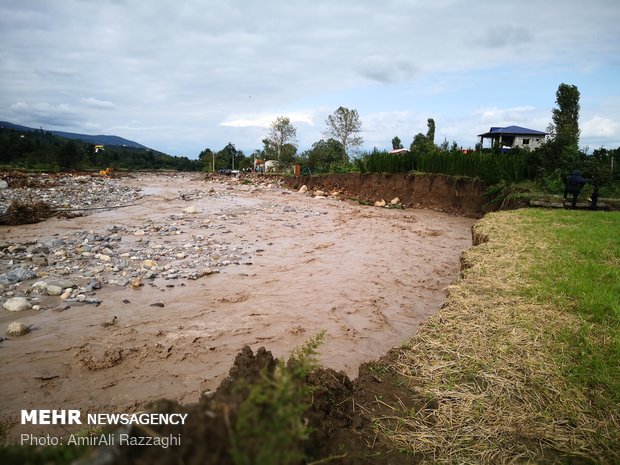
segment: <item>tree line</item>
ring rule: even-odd
[[[271,123],[261,148],[247,156],[231,142],[217,152],[207,148],[200,153],[197,160],[172,156],[148,149],[119,146],[106,146],[103,151],[85,142],[65,139],[42,130],[24,133],[15,130],[0,128],[0,166],[44,170],[105,169],[149,170],[216,171],[224,169],[253,169],[256,160],[276,160],[281,172],[294,163],[300,163],[314,173],[359,171],[364,172],[404,172],[414,170],[480,178],[489,182],[533,180],[554,191],[558,191],[568,171],[579,169],[596,185],[620,185],[620,147],[614,150],[598,149],[591,154],[579,148],[579,129],[580,93],[576,86],[562,83],[555,94],[557,107],[552,110],[552,122],[547,129],[548,137],[543,145],[532,151],[514,148],[507,155],[495,147],[483,150],[479,143],[475,151],[464,154],[455,141],[450,144],[446,139],[438,145],[435,141],[436,124],[433,118],[427,118],[427,132],[414,135],[407,152],[395,155],[375,149],[369,153],[359,153],[358,149],[362,146],[361,123],[357,110],[340,106],[326,120],[322,138],[302,153],[298,153],[297,130],[287,116],[279,116]],[[400,138],[396,135],[392,140],[392,149],[405,148]]]
[[[29,169],[44,171],[97,170],[108,168],[127,170],[159,170],[199,171],[203,168],[199,160],[192,160],[186,157],[177,157],[149,149],[124,146],[106,145],[102,150],[94,145],[83,141],[64,138],[42,130],[25,132],[0,127],[0,166],[7,168]]]
[[[434,142],[435,122],[431,117],[427,120],[428,132],[415,135],[408,152],[395,155],[376,150],[355,160],[358,170],[364,172],[405,172],[413,170],[459,176],[477,177],[491,183],[505,182],[516,183],[527,180],[534,181],[549,192],[561,192],[567,175],[574,170],[581,171],[593,188],[600,187],[610,195],[620,195],[620,147],[613,149],[600,148],[591,152],[579,148],[580,129],[578,124],[580,108],[580,94],[577,86],[561,83],[556,92],[556,107],[552,111],[552,121],[547,129],[548,137],[541,146],[533,150],[512,148],[505,154],[497,144],[489,149],[482,149],[482,144],[477,144],[475,151],[462,151],[455,141],[450,145],[446,139],[439,146]],[[397,135],[392,140],[393,149],[404,148],[400,139]]]
[[[339,166],[344,169],[351,168],[351,154],[363,144],[363,139],[360,135],[361,129],[361,122],[357,110],[345,108],[341,106],[332,114],[328,116],[323,134],[325,138],[314,143],[310,149],[298,154],[297,130],[287,116],[279,116],[271,123],[268,134],[262,141],[263,147],[253,152],[250,156],[246,156],[231,143],[218,152],[214,152],[208,148],[202,151],[199,156],[205,171],[218,171],[222,169],[231,169],[234,161],[236,169],[252,168],[255,160],[275,160],[281,169],[296,163],[300,163],[308,167],[315,172],[326,172],[336,170]]]

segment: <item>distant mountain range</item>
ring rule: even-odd
[[[90,135],[42,129],[44,132],[48,132],[63,138],[81,140],[93,144],[109,145],[130,147],[148,149],[148,148],[136,142],[122,138],[122,137],[110,135]],[[39,131],[41,129],[32,128],[15,124],[8,122],[0,122],[0,128],[6,128],[24,132]]]

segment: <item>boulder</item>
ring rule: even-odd
[[[301,193],[305,193],[309,190],[308,189],[306,185],[303,185],[299,190],[298,192]]]
[[[8,325],[6,333],[8,337],[9,336],[16,337],[24,335],[30,332],[30,328],[22,322],[13,322]]]
[[[3,308],[9,311],[16,312],[26,310],[31,308],[31,306],[27,299],[23,297],[12,297],[3,304]]]
[[[59,286],[53,285],[47,285],[46,287],[46,291],[47,295],[52,296],[60,296],[63,292],[63,288]]]
[[[376,201],[374,204],[375,207],[385,207],[386,205],[386,201],[382,199],[380,201]]]

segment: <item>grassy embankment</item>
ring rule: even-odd
[[[541,463],[620,464],[620,213],[558,210],[519,210],[490,214],[474,227],[475,243],[481,243],[463,255],[463,279],[450,288],[447,303],[438,314],[425,323],[406,347],[402,348],[389,368],[406,379],[414,397],[427,399],[424,407],[410,410],[398,409],[397,415],[375,419],[375,425],[401,448],[434,463],[488,464],[511,463]]]

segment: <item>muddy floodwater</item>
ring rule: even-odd
[[[164,397],[187,403],[196,401],[203,392],[216,388],[231,367],[235,356],[244,345],[269,348],[276,356],[283,356],[323,329],[326,334],[319,356],[322,364],[356,377],[359,364],[376,358],[412,337],[419,323],[439,309],[445,297],[445,287],[458,277],[460,253],[471,245],[470,227],[475,220],[427,210],[379,208],[332,198],[319,198],[278,187],[276,182],[205,181],[198,175],[161,176],[144,174],[115,181],[142,189],[143,197],[124,208],[94,212],[86,216],[69,219],[51,218],[39,224],[0,227],[0,243],[49,244],[83,230],[93,236],[117,234],[107,254],[85,255],[90,261],[67,259],[64,275],[37,278],[88,279],[101,276],[101,287],[91,291],[87,298],[101,303],[63,302],[59,296],[39,295],[35,300],[41,309],[15,312],[0,309],[2,336],[9,322],[20,321],[31,327],[31,333],[0,342],[1,416],[18,430],[20,409],[79,409],[83,412],[117,412],[137,410],[144,402]],[[15,289],[26,293],[36,280],[29,280]],[[133,261],[143,265],[139,272],[130,272]],[[113,268],[110,264],[118,257],[124,257]]]

